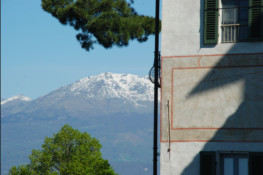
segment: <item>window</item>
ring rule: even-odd
[[[248,0],[222,0],[222,8],[221,13],[222,11],[221,28],[221,34],[222,38],[221,41],[224,42],[228,42],[247,41],[248,39],[248,11],[249,11],[248,7],[249,5]]]
[[[221,154],[220,157],[220,175],[248,175],[248,155],[246,154]]]
[[[263,41],[263,0],[205,0],[204,25],[204,44],[217,44],[218,40],[218,19],[220,15],[221,35],[221,42],[231,42],[254,41]],[[221,2],[221,8],[219,8],[219,2]]]
[[[263,175],[263,152],[255,152],[239,153],[235,152],[231,153],[220,153],[220,151],[217,155],[217,152],[213,151],[205,152],[207,151],[204,151],[200,152],[200,175]]]

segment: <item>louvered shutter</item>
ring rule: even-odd
[[[263,175],[263,152],[250,152],[249,155],[249,175]]]
[[[200,152],[200,175],[215,175],[216,173],[216,152],[208,151],[210,152],[205,151],[201,151],[203,152]]]
[[[218,0],[205,0],[205,5],[204,18],[204,43],[207,44],[217,44],[218,38]]]
[[[249,0],[249,35],[251,40],[262,40],[263,38],[263,4],[263,0]]]

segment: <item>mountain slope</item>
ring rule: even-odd
[[[14,96],[5,100],[2,100],[1,98],[1,105],[3,105],[9,103],[10,104],[11,103],[15,104],[13,103],[18,103],[31,101],[32,100],[28,97],[21,95],[17,95],[19,96]]]
[[[3,164],[3,168],[2,172],[7,172],[11,165],[17,165],[28,161],[28,156],[32,149],[40,149],[40,146],[46,136],[52,136],[52,134],[58,131],[60,127],[67,123],[71,125],[75,128],[89,133],[94,137],[98,138],[102,146],[102,151],[104,158],[108,159],[116,171],[128,175],[133,174],[127,169],[121,168],[134,166],[136,170],[136,174],[147,174],[151,173],[145,169],[151,169],[152,159],[152,128],[153,124],[152,120],[153,102],[153,84],[145,77],[141,77],[134,75],[126,74],[103,73],[96,76],[87,77],[66,86],[57,89],[43,96],[31,101],[24,101],[23,105],[10,106],[11,103],[4,103],[2,107],[2,153],[1,157]]]
[[[14,114],[23,110],[24,106],[32,100],[31,98],[25,96],[19,95],[18,96],[14,96],[5,100],[1,101],[1,117],[9,116],[10,115]]]
[[[111,115],[115,113],[141,113],[150,112],[149,107],[152,103],[153,99],[153,85],[147,78],[129,74],[123,74],[103,73],[96,76],[87,77],[80,80],[67,86],[62,87],[46,95],[31,101],[21,108],[21,111],[15,111],[12,113],[8,113],[9,116],[16,116],[18,112],[22,115],[26,115],[32,117],[36,117],[36,113],[43,114],[42,116],[38,115],[38,117],[42,119],[47,118],[58,117],[53,115],[55,110],[57,115],[64,117],[75,117],[82,118],[88,115],[92,116]],[[8,105],[2,105],[3,113],[3,117],[7,116],[5,112]]]

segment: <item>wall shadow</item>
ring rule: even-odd
[[[229,139],[229,137],[238,137],[237,139],[243,140],[242,139],[246,140],[251,138],[256,139],[262,136],[257,136],[253,130],[243,128],[254,128],[258,129],[263,128],[263,90],[263,69],[257,69],[260,63],[250,67],[242,66],[243,59],[240,59],[240,63],[235,63],[239,66],[233,66],[232,69],[234,75],[224,76],[226,75],[219,75],[223,72],[217,69],[224,69],[223,63],[227,62],[228,57],[223,57],[215,66],[198,84],[193,90],[189,93],[187,98],[191,98],[196,95],[215,89],[220,88],[239,81],[243,81],[243,99],[241,103],[233,114],[229,116],[221,128],[217,130],[213,137],[204,146],[200,151],[204,151],[211,150],[211,148],[215,148],[215,142],[222,141]],[[190,164],[184,169],[182,175],[191,175],[199,162],[200,158],[198,153],[194,158]],[[242,69],[249,69],[251,70],[246,70],[246,73],[240,75],[240,71],[239,65]],[[238,132],[240,128],[246,132],[242,135]],[[218,80],[218,76],[222,78],[221,80]],[[251,69],[251,68],[255,67],[255,69]],[[208,84],[205,82],[211,82]],[[227,143],[231,143],[231,141]]]
[[[240,59],[237,58],[235,62],[231,64],[232,68],[233,74],[228,76],[220,74],[224,71],[219,71],[219,69],[224,69],[225,62],[229,62],[229,58],[227,56],[223,56],[207,74],[202,79],[192,90],[188,95],[187,98],[191,98],[196,95],[220,88],[226,87],[226,86],[239,81],[243,81],[244,82],[242,91],[243,95],[243,99],[241,103],[238,107],[236,111],[228,117],[223,125],[217,131],[214,135],[203,147],[200,151],[204,151],[211,150],[211,148],[215,148],[215,141],[222,140],[228,137],[227,133],[228,134],[232,134],[237,131],[236,135],[238,135],[239,128],[245,129],[245,135],[239,135],[241,140],[243,139],[245,140],[249,138],[262,138],[262,136],[257,136],[253,130],[247,128],[253,128],[262,129],[263,127],[263,69],[258,69],[262,64],[262,56],[249,63],[249,61],[245,61],[241,55]],[[199,163],[200,157],[198,152],[193,159],[189,165],[183,170],[182,175],[192,175],[194,170]],[[238,45],[234,45],[226,54],[231,54],[236,51],[240,49]],[[200,31],[201,35],[201,39],[200,48],[204,47],[203,46],[203,31]],[[203,25],[203,13],[204,9],[201,9],[201,25]],[[226,132],[227,128],[234,128],[233,127],[237,129],[232,129],[231,132]],[[237,68],[242,68],[244,73],[240,74],[241,71]],[[218,76],[222,78],[221,80],[218,80]],[[215,82],[208,84],[205,82]],[[251,69],[253,66],[255,69]],[[262,28],[259,30],[263,30]],[[228,142],[230,144],[232,143]]]
[[[263,90],[262,92],[263,84],[263,74],[262,63],[253,60],[248,66],[247,62],[242,59],[238,60],[236,57],[236,61],[234,65],[226,66],[221,66],[225,63],[229,61],[228,56],[224,56],[215,66],[199,83],[193,90],[189,93],[187,98],[190,98],[201,93],[205,93],[214,89],[222,88],[239,81],[242,81],[244,84],[242,88],[243,98],[242,102],[238,108],[235,113],[229,116],[222,128],[233,128],[233,126],[236,128],[263,128],[262,124],[263,122],[263,115],[261,118],[259,117],[262,113],[263,101]],[[221,71],[231,69],[231,72]],[[213,140],[217,140],[217,135],[215,135]],[[227,73],[232,73],[229,75],[225,74]],[[255,121],[260,122],[255,124]]]

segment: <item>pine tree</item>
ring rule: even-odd
[[[110,48],[113,46],[121,47],[124,46],[128,46],[130,40],[136,39],[140,42],[147,41],[149,35],[154,34],[154,24],[155,22],[153,17],[138,15],[136,11],[131,6],[132,2],[129,3],[124,0],[42,0],[42,8],[47,12],[52,14],[56,18],[64,25],[69,25],[79,32],[76,36],[82,47],[88,51],[93,48],[93,44],[99,44],[106,48]]]

